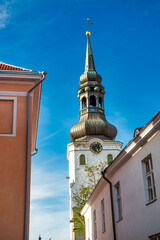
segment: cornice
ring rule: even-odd
[[[129,143],[118,155],[112,163],[112,164],[105,169],[107,176],[111,175],[123,164],[129,159],[134,156],[135,156],[142,147],[157,133],[159,132],[160,128],[160,110],[151,120],[149,123],[144,126],[144,127],[136,137],[132,139]]]

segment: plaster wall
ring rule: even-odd
[[[112,218],[111,213],[110,196],[109,185],[103,179],[103,183],[104,187],[101,188],[95,196],[94,202],[88,204],[88,208],[86,213],[85,214],[86,232],[86,240],[89,234],[89,240],[94,240],[94,229],[93,212],[96,211],[96,217],[97,235],[97,239],[100,240],[107,240],[105,239],[113,240],[113,234],[111,224]],[[104,200],[105,221],[106,232],[105,230],[103,233],[102,228],[102,218],[101,201]],[[88,235],[88,225],[90,225],[90,232]]]
[[[87,142],[76,142],[68,144],[67,149],[67,158],[69,161],[69,178],[70,176],[69,183],[69,189],[70,209],[70,218],[71,220],[73,216],[73,212],[72,209],[74,206],[74,202],[73,202],[71,197],[73,192],[80,187],[81,184],[87,185],[87,176],[85,170],[84,172],[85,166],[88,165],[86,166],[95,166],[99,164],[101,162],[106,164],[107,167],[107,155],[112,153],[113,159],[118,155],[120,151],[122,146],[122,142],[110,141],[103,141],[97,138],[93,138],[93,139]],[[99,154],[95,154],[90,151],[90,145],[92,142],[96,142],[96,141],[100,142],[102,144],[103,148],[103,149]],[[86,159],[86,163],[87,164],[85,165],[81,165],[79,164],[80,160],[80,155],[84,154]],[[70,237],[71,235],[73,240],[74,238],[72,232],[73,226],[72,222],[71,224],[70,231]],[[91,227],[91,232],[92,230],[92,225]],[[98,174],[97,177],[98,179]]]
[[[11,136],[7,135],[0,135],[0,239],[6,240],[11,239],[21,240],[24,239],[24,231],[25,209],[25,202],[26,180],[26,159],[27,119],[27,96],[17,96],[15,91],[26,91],[32,86],[26,85],[22,85],[18,88],[17,84],[13,85],[7,84],[3,84],[3,90],[8,90],[12,92],[13,97],[16,101],[16,119],[15,118],[16,124],[15,135]],[[6,129],[5,124],[7,127],[10,123],[10,119],[6,119],[3,123],[2,129]],[[31,97],[31,110],[33,105],[33,97]],[[29,172],[30,170],[30,165],[31,157],[30,155],[29,164]],[[10,98],[10,95],[5,95],[5,98]],[[28,204],[30,204],[30,195],[28,199]],[[8,108],[7,111],[12,111],[13,109]],[[32,109],[31,111],[31,120],[32,118]],[[29,227],[29,218],[28,220],[28,229]],[[30,185],[30,179],[29,181],[29,187]],[[4,95],[2,94],[0,97]]]
[[[88,142],[84,142],[72,143],[68,144],[67,154],[69,162],[69,174],[70,180],[69,180],[71,191],[71,192],[78,188],[82,183],[87,186],[87,176],[85,170],[84,172],[85,166],[88,165],[86,166],[97,166],[100,162],[102,163],[106,163],[105,166],[107,166],[107,156],[108,154],[112,154],[113,158],[114,159],[119,153],[121,149],[122,143],[114,141],[103,141],[99,139],[95,138],[94,138]],[[96,142],[96,141],[100,142],[102,144],[103,148],[103,149],[99,154],[95,154],[90,151],[90,145],[92,142]],[[84,154],[86,159],[86,164],[87,165],[81,165],[80,164],[80,155]]]
[[[116,226],[117,240],[135,240],[139,239],[144,240],[149,239],[148,237],[152,235],[160,232],[160,166],[160,132],[152,138],[149,142],[147,142],[139,152],[124,163],[110,178],[113,185],[113,196],[114,194],[114,184],[120,183],[122,206],[122,220],[116,222]],[[85,214],[85,219],[87,224],[89,218],[93,228],[93,211],[96,210],[97,216],[97,226],[98,240],[108,239],[113,240],[112,221],[110,203],[110,197],[109,184],[104,181],[97,194],[93,194],[92,198],[89,202],[88,208]],[[142,167],[142,162],[144,158],[150,154],[151,153],[152,157],[154,176],[155,180],[156,192],[157,200],[147,205],[146,204],[145,192],[144,179]],[[101,203],[102,198],[103,200],[104,198],[105,206],[106,233],[102,233],[102,226]],[[92,229],[90,240],[94,240],[94,234]],[[114,203],[115,203],[115,195],[114,197]],[[114,210],[116,205],[114,204]]]
[[[150,236],[159,232],[160,230],[160,176],[160,147],[160,132],[149,142],[147,142],[139,152],[133,157],[126,162],[116,173],[112,178],[113,185],[119,181],[120,182],[122,201],[123,220],[117,222],[116,227],[118,237],[117,238],[118,240],[123,239],[128,239],[133,240],[137,239],[146,240]],[[143,159],[149,155],[151,152],[152,158],[153,168],[154,174],[157,197],[156,201],[146,206],[145,192],[144,179],[142,168],[142,163]]]

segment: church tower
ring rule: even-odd
[[[85,64],[85,68],[84,72],[80,77],[80,85],[78,91],[78,95],[80,106],[80,118],[77,124],[72,127],[70,133],[70,142],[67,146],[67,158],[69,162],[69,177],[70,211],[70,219],[72,219],[72,209],[73,205],[71,196],[74,190],[78,188],[82,183],[85,184],[86,180],[86,173],[84,170],[86,165],[89,166],[96,166],[101,162],[103,163],[112,161],[118,154],[121,151],[122,143],[114,140],[117,134],[117,128],[111,124],[106,120],[104,108],[104,95],[105,93],[103,85],[101,84],[102,78],[96,71],[91,47],[90,38],[90,32],[88,31],[86,32],[87,38],[87,42]],[[74,234],[72,232],[73,227],[73,223],[71,223],[71,227],[70,238],[72,240],[76,239]]]

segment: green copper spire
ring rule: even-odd
[[[92,51],[91,46],[90,39],[89,37],[91,33],[88,31],[86,32],[87,38],[87,45],[86,50],[85,65],[85,69],[83,74],[81,75],[80,80],[80,85],[86,82],[91,81],[96,81],[97,83],[101,83],[102,79],[100,75],[96,72],[95,67]]]
[[[85,67],[85,72],[91,71],[95,71],[95,68],[93,56],[91,47],[90,38],[89,40],[90,32],[88,31],[86,32],[87,38],[87,43],[86,52]]]
[[[90,36],[90,32],[88,31],[86,32],[87,38],[86,56],[85,61],[85,69],[84,73],[80,77],[80,85],[78,91],[78,96],[80,103],[80,118],[77,124],[72,127],[70,133],[70,142],[81,141],[97,137],[101,139],[105,139],[114,140],[116,136],[117,132],[116,127],[109,123],[106,119],[104,112],[104,95],[105,93],[104,88],[101,83],[102,77],[96,72],[93,57],[89,36]]]

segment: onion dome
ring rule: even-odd
[[[103,139],[107,139],[114,140],[117,134],[117,128],[111,124],[106,120],[104,112],[104,95],[105,93],[104,88],[101,84],[102,78],[96,71],[89,37],[91,32],[86,32],[87,38],[86,56],[85,61],[85,69],[84,73],[80,76],[80,86],[78,90],[78,96],[80,103],[80,119],[77,124],[72,127],[70,133],[70,141],[72,142],[76,141],[80,141],[94,137],[97,137]]]

